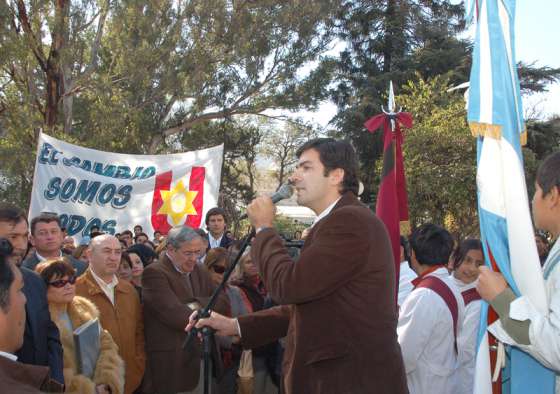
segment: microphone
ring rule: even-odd
[[[289,184],[291,183],[285,183],[272,195],[270,197],[272,201],[273,204],[275,204],[282,200],[287,199],[291,197],[293,193],[293,187]],[[248,218],[247,212],[239,218],[239,220],[243,220],[247,218]]]

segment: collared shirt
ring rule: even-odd
[[[209,240],[210,248],[215,248],[220,247],[220,243],[224,235],[222,232],[222,235],[217,239],[214,238],[210,232],[209,234]]]
[[[109,299],[113,306],[115,305],[115,287],[116,287],[118,283],[118,279],[116,275],[113,275],[113,277],[110,283],[106,283],[103,279],[96,275],[94,271],[90,269],[91,272],[93,277],[99,285],[101,289]]]
[[[41,255],[36,251],[36,253],[35,251],[37,257],[41,262],[51,259],[51,258],[48,259]],[[60,251],[60,255],[58,256],[59,258],[63,257],[62,251]]]
[[[472,394],[474,387],[475,361],[477,341],[480,319],[480,313],[482,304],[482,300],[476,300],[465,306],[465,316],[463,325],[460,330],[457,342],[459,350],[458,369],[456,375],[456,386],[453,392],[457,394]],[[478,280],[468,284],[466,284],[452,276],[453,281],[461,293],[467,291],[476,287]]]
[[[166,255],[168,259],[169,259],[173,266],[176,270],[178,272],[181,274],[186,275],[190,274],[190,272],[186,272],[181,269],[178,265],[176,265],[172,258],[171,258],[167,252],[166,251]]]
[[[409,391],[415,394],[452,393],[456,383],[457,357],[455,350],[455,340],[453,330],[453,319],[445,301],[433,290],[423,287],[414,289],[408,296],[400,307],[397,330],[398,340],[401,347]],[[464,319],[464,303],[459,291],[444,266],[436,266],[436,270],[429,270],[424,272],[422,277],[429,276],[437,277],[445,283],[453,293],[456,299],[458,307],[458,327],[462,327]]]
[[[183,277],[185,279],[185,283],[186,283],[191,292],[193,292],[193,289],[191,281],[191,272],[186,272],[176,265],[172,258],[171,258],[167,252],[166,251],[166,255],[169,260],[172,264],[176,271],[180,273]]]
[[[17,356],[13,354],[1,351],[0,352],[0,356],[7,358],[13,361],[17,361]]]
[[[329,214],[332,210],[341,197],[340,197],[330,205],[317,216],[314,221],[311,227],[312,227],[318,222]]]

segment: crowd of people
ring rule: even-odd
[[[533,310],[523,322],[509,317],[509,305],[517,298],[500,275],[484,269],[484,251],[479,239],[455,240],[445,228],[429,223],[416,228],[408,238],[401,237],[400,278],[396,278],[390,242],[383,224],[357,198],[357,162],[354,151],[346,142],[317,138],[299,148],[297,169],[292,177],[299,203],[317,212],[317,219],[304,233],[305,243],[295,258],[273,226],[274,209],[269,197],[257,197],[248,207],[248,217],[257,235],[219,295],[210,317],[198,319],[197,310],[206,305],[239,251],[240,243],[230,236],[226,212],[218,207],[208,210],[205,221],[208,232],[182,225],[149,237],[139,225],[114,235],[101,233],[97,227],[78,242],[66,234],[57,215],[44,212],[29,222],[24,212],[12,204],[0,203],[0,388],[11,393],[59,392],[105,394],[202,393],[203,369],[201,344],[196,340],[184,349],[187,330],[209,326],[217,332],[212,344],[212,394],[322,393],[473,393],[476,347],[483,298],[495,308],[511,337],[550,369],[560,370],[555,309],[555,266],[560,257],[557,241],[549,254],[548,239],[540,233],[535,235],[551,304],[551,315],[541,316]],[[533,207],[535,226],[557,237],[560,233],[560,153],[548,158],[539,169]],[[95,320],[100,323],[99,351],[92,374],[84,371],[75,340],[75,331]]]

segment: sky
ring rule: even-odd
[[[517,59],[526,62],[531,62],[535,61],[538,66],[560,67],[560,25],[558,17],[560,13],[560,0],[522,0],[517,2],[516,21],[516,52]],[[549,117],[554,114],[560,115],[560,82],[551,85],[548,93],[536,95],[524,99],[524,104],[526,108],[536,103],[538,108],[542,109],[543,117]]]
[[[515,26],[516,54],[517,61],[522,61],[529,64],[535,62],[535,66],[548,66],[554,68],[560,68],[560,21],[558,17],[560,13],[560,0],[518,0],[517,5]],[[555,114],[560,116],[560,82],[549,86],[548,92],[523,97],[525,114],[530,113],[540,119],[547,119]],[[304,119],[325,127],[337,110],[333,103],[323,103],[317,111],[311,112],[307,111],[297,114]],[[469,34],[474,39],[474,27]]]

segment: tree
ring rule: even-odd
[[[552,68],[547,66],[541,67],[536,67],[534,63],[528,64],[521,62],[517,63],[518,68],[521,92],[526,95],[529,94],[547,91],[549,84],[560,81],[560,68]]]
[[[417,81],[408,83],[404,88],[403,94],[397,97],[395,101],[414,114],[414,127],[404,133],[405,139],[403,149],[409,201],[411,224],[413,228],[425,222],[430,222],[443,225],[459,239],[467,235],[476,236],[478,232],[476,178],[476,139],[472,137],[466,121],[465,103],[462,94],[455,92],[448,93],[449,79],[438,77],[428,80],[418,77]]]
[[[458,37],[465,27],[463,3],[446,0],[427,1],[413,0],[345,0],[337,13],[336,26],[338,34],[345,46],[336,62],[334,86],[331,90],[331,97],[339,110],[332,122],[337,128],[333,135],[350,139],[357,150],[362,168],[364,187],[363,201],[372,205],[375,201],[377,180],[372,170],[382,153],[382,142],[381,133],[372,136],[365,131],[363,124],[369,117],[379,113],[381,105],[385,104],[389,81],[393,81],[397,94],[401,86],[414,79],[417,72],[426,80],[443,74],[449,81],[450,86],[469,81],[472,47],[470,42]],[[519,69],[522,92],[528,94],[545,90],[550,83],[558,81],[560,70],[547,67],[536,67],[532,64],[519,63]]]
[[[272,160],[275,166],[273,173],[277,183],[276,191],[281,185],[285,183],[287,178],[295,163],[297,164],[296,151],[304,142],[317,135],[317,132],[310,127],[292,122],[285,122],[281,125],[277,124],[270,124],[263,139],[262,150],[263,155]]]
[[[365,131],[363,124],[367,118],[380,112],[381,107],[386,101],[386,92],[391,79],[398,89],[418,72],[425,78],[447,73],[452,81],[462,82],[467,79],[468,71],[467,57],[468,43],[455,37],[464,27],[462,5],[443,0],[427,2],[412,0],[345,0],[337,13],[337,32],[346,45],[337,62],[335,86],[331,91],[332,100],[337,104],[339,111],[333,121],[338,130],[334,135],[351,139],[357,150],[362,168],[364,187],[363,201],[370,204],[374,202],[374,191],[377,187],[373,170],[382,152],[381,134],[372,136]]]
[[[298,110],[313,107],[327,95],[324,87],[329,81],[329,67],[308,67],[327,49],[332,36],[332,12],[337,9],[338,1],[298,0],[293,2],[259,1],[196,0],[185,2],[150,0],[140,3],[129,0],[111,3],[100,0],[66,0],[29,2],[14,0],[0,3],[0,126],[7,139],[0,145],[4,160],[14,164],[0,169],[0,176],[27,193],[26,202],[31,183],[33,160],[38,132],[44,130],[56,137],[93,148],[124,153],[157,153],[203,147],[182,144],[203,129],[217,136],[224,124],[233,122],[235,117],[246,115],[269,117],[267,110],[274,109]],[[227,151],[232,145],[222,139]]]

